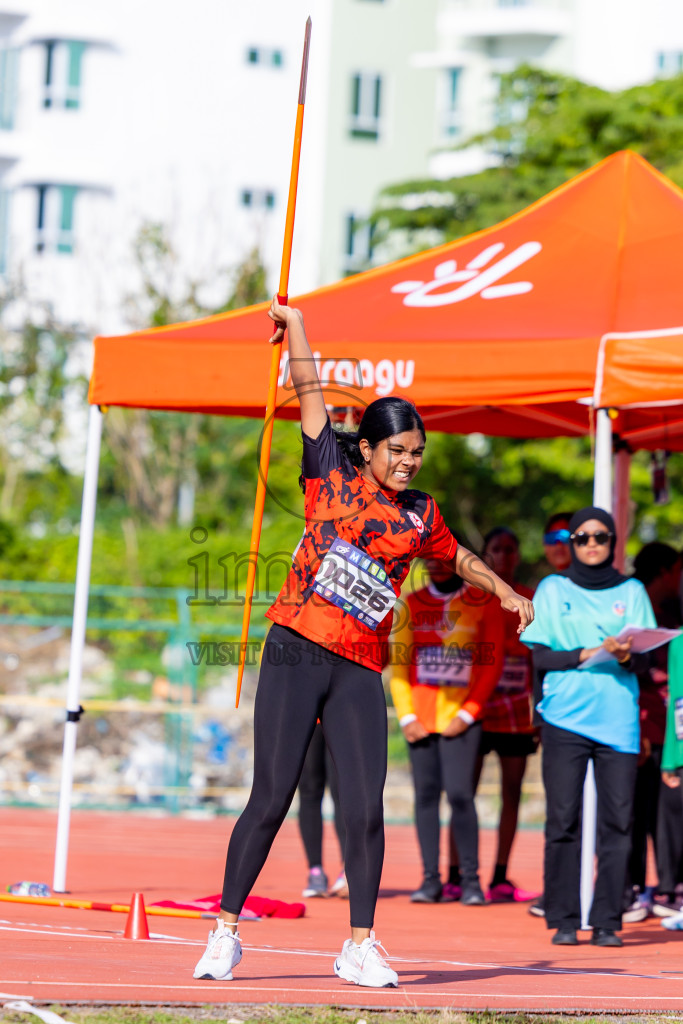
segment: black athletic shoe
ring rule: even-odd
[[[478,880],[472,881],[462,881],[462,893],[460,901],[461,905],[468,906],[482,906],[486,904],[486,900]]]
[[[442,885],[440,879],[436,878],[425,878],[420,888],[411,894],[410,901],[417,903],[435,903],[441,901],[442,891]]]
[[[590,941],[593,945],[605,947],[622,947],[624,944],[622,939],[611,929],[595,928]]]
[[[551,939],[551,943],[557,945],[578,945],[578,941],[575,928],[559,928]]]
[[[528,909],[529,914],[537,917],[544,918],[545,916],[544,895],[541,895],[538,899],[531,903]]]

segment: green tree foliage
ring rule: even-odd
[[[569,77],[523,65],[501,78],[495,110],[495,128],[465,143],[481,145],[497,165],[478,174],[447,180],[421,180],[393,185],[382,191],[372,218],[378,244],[392,239],[392,251],[399,247],[401,254],[457,238],[493,225],[515,213],[605,157],[622,149],[634,149],[683,188],[683,75],[660,80],[614,94]]]
[[[0,517],[11,517],[14,508],[21,507],[28,496],[27,482],[33,474],[53,474],[57,490],[64,481],[65,472],[60,461],[60,443],[64,435],[65,411],[71,398],[77,399],[84,393],[85,381],[77,355],[84,342],[74,330],[57,323],[49,310],[38,311],[34,319],[26,321],[19,330],[0,327]]]
[[[254,420],[112,408],[105,415],[98,491],[97,532],[92,574],[94,582],[190,586],[192,573],[186,560],[196,552],[189,534],[194,524],[208,528],[213,559],[248,549],[262,424]],[[83,477],[65,465],[60,441],[74,431],[73,407],[85,425],[87,382],[83,368],[88,340],[57,323],[47,310],[19,331],[3,330],[0,336],[0,578],[73,581],[75,571]],[[212,281],[186,280],[163,225],[145,224],[135,240],[134,257],[139,273],[139,288],[126,302],[129,321],[136,327],[161,326],[253,304],[267,298],[265,270],[255,250],[231,271],[218,272]],[[278,423],[269,487],[276,499],[267,505],[262,542],[267,553],[293,549],[302,529],[296,513],[302,503],[297,483],[302,444],[296,423]],[[187,522],[178,523],[179,491],[184,484],[191,491]],[[267,340],[268,322],[264,319],[264,345]]]
[[[137,523],[150,522],[162,529],[177,521],[180,490],[184,487],[188,490],[190,517],[193,493],[201,491],[203,508],[212,509],[204,516],[213,524],[237,504],[244,475],[243,459],[254,461],[260,427],[254,422],[247,424],[221,417],[117,408],[107,411],[103,441],[102,490],[109,499],[109,513],[126,518],[129,534]],[[161,326],[254,304],[266,298],[265,272],[256,251],[252,251],[232,275],[224,274],[222,298],[215,299],[216,283],[178,278],[176,255],[162,224],[145,224],[135,242],[135,259],[140,271],[141,287],[127,303],[130,320],[141,326]],[[213,284],[214,301],[208,302],[200,297],[208,291],[207,284]]]

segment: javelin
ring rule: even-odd
[[[131,909],[130,905],[81,900],[64,899],[55,897],[34,897],[0,893],[0,901],[7,902],[67,908],[118,912],[127,914]],[[151,915],[171,917],[215,919],[217,913],[182,909],[145,906],[145,914]]]
[[[236,708],[239,704],[246,653],[249,625],[265,499],[271,445],[282,340],[272,344],[270,371],[259,465],[259,470],[247,573],[246,589],[239,657],[236,696]],[[278,297],[280,305],[286,305],[288,301],[288,289],[299,167],[310,41],[312,23],[310,16],[306,23],[292,162]]]

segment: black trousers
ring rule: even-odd
[[[271,627],[264,649],[254,711],[254,777],[249,801],[233,830],[228,848],[221,909],[238,915],[265,862],[269,850],[291,804],[317,720],[321,721],[323,733],[337,771],[340,801],[347,833],[345,866],[349,888],[351,927],[372,928],[384,853],[383,796],[387,759],[387,727],[386,704],[380,674],[342,657],[276,624]]]
[[[635,788],[632,836],[632,847],[628,862],[627,883],[627,891],[637,885],[641,892],[645,889],[648,845],[648,835],[652,839],[657,856],[659,874],[659,856],[657,850],[657,833],[658,807],[660,796],[662,745],[653,744],[650,755],[637,769]]]
[[[657,831],[657,860],[659,891],[664,894],[673,895],[677,884],[683,880],[683,768],[679,768],[676,772],[682,784],[673,790],[662,782],[659,797]]]
[[[620,929],[624,886],[631,843],[631,834],[637,755],[620,752],[570,731],[542,723],[543,777],[547,800],[545,839],[545,904],[547,925],[551,928],[579,928],[581,921],[580,896],[580,855],[581,839],[579,825],[584,780],[589,759],[593,761],[597,794],[597,875],[589,922],[595,928]]]
[[[409,744],[409,749],[415,789],[415,820],[422,857],[425,878],[435,878],[439,876],[440,821],[439,808],[441,792],[445,790],[452,812],[451,818],[453,834],[458,851],[463,882],[472,881],[478,878],[478,823],[474,799],[475,785],[475,769],[481,737],[481,722],[472,725],[463,733],[455,737],[445,737],[439,734],[431,734],[422,740]]]
[[[327,747],[321,725],[316,725],[306,756],[298,786],[299,804],[299,827],[309,867],[322,865],[322,844],[323,832],[322,803],[326,786],[329,786],[334,806],[334,820],[343,864],[346,839],[346,831],[340,805],[336,771]]]

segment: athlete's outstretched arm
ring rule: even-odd
[[[520,617],[520,624],[518,628],[519,634],[534,620],[534,610],[532,602],[518,594],[507,584],[502,580],[477,556],[459,544],[456,555],[451,564],[455,573],[463,579],[480,589],[493,594],[498,597],[504,610],[518,613]]]
[[[327,414],[315,362],[305,333],[303,316],[300,310],[287,306],[282,306],[274,296],[268,315],[276,323],[276,331],[270,340],[272,344],[283,339],[286,328],[288,336],[289,360],[292,380],[300,405],[302,430],[308,436],[314,439],[318,437],[327,420]]]

